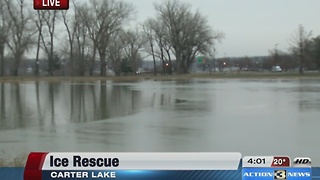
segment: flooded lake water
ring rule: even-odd
[[[320,166],[320,146],[318,138],[320,137],[320,81],[314,80],[277,80],[201,80],[179,81],[146,81],[134,83],[115,83],[107,81],[91,83],[76,83],[68,82],[56,83],[40,82],[4,83],[0,84],[0,157],[11,158],[34,151],[64,151],[107,152],[111,151],[130,152],[157,151],[210,152],[233,151],[240,152],[244,155],[276,155],[303,156],[311,157],[313,165]]]

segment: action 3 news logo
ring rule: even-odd
[[[69,0],[33,0],[34,2],[34,9],[37,10],[65,10],[69,9]]]
[[[285,170],[275,170],[274,173],[274,179],[277,180],[277,179],[282,180],[286,180],[287,178],[287,171]]]

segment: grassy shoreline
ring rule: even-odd
[[[131,82],[147,80],[163,81],[170,80],[179,80],[204,79],[243,79],[241,78],[250,79],[320,79],[320,73],[316,72],[312,73],[305,73],[301,75],[298,73],[275,73],[253,72],[242,72],[238,73],[234,72],[229,72],[230,73],[195,74],[173,75],[163,75],[165,76],[160,75],[154,76],[150,74],[139,75],[125,76],[109,76],[105,77],[93,76],[86,76],[82,77],[76,76],[66,76],[60,77],[62,76],[53,77],[43,76],[39,77],[29,76],[23,76],[13,77],[9,76],[5,77],[0,77],[0,82],[4,83],[7,82],[14,82],[35,81],[45,81],[52,82],[71,81],[84,82],[101,81],[105,81],[109,80],[117,82]]]

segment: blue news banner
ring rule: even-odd
[[[144,171],[128,171],[124,170],[120,171],[117,171],[117,178],[114,178],[119,180],[126,179],[133,180],[140,179],[138,180],[149,179],[171,179],[175,177],[178,179],[182,179],[186,180],[190,179],[202,180],[200,179],[223,180],[242,180],[243,171],[240,167],[237,171],[179,171],[181,172],[175,171],[152,171],[148,170]],[[0,180],[23,180],[24,168],[0,168]],[[320,167],[311,168],[312,174],[312,180],[320,180]],[[274,173],[273,169],[266,168],[262,168],[258,171],[261,172],[265,169],[267,173],[268,172]],[[293,179],[304,179],[302,178],[297,178],[287,177],[288,180]],[[269,176],[264,179],[274,179],[274,177],[270,178]],[[252,180],[255,178],[246,178]],[[282,170],[280,168],[275,170]],[[101,179],[107,179],[105,178],[99,178]],[[87,171],[88,173],[91,171]],[[97,180],[98,178],[94,178]],[[101,172],[103,171],[98,171]]]
[[[242,170],[242,180],[311,180],[312,176],[312,169],[307,167],[297,168],[299,167],[281,167],[263,168],[259,167],[255,168],[248,168],[244,167]]]

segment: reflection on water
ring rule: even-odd
[[[71,123],[77,123],[89,121],[95,121],[120,116],[132,114],[139,111],[141,94],[139,91],[133,91],[125,86],[117,86],[107,85],[106,83],[84,84],[34,82],[36,83],[11,83],[1,84],[1,104],[0,109],[1,113],[0,120],[1,124],[0,129],[6,130],[13,129],[39,126],[68,124]]]
[[[271,155],[286,154],[290,156],[308,156],[320,165],[319,146],[317,139],[320,135],[318,128],[320,124],[320,81],[292,80],[207,80],[173,81],[148,81],[133,83],[115,83],[111,82],[79,83],[64,82],[60,83],[37,82],[0,84],[0,157],[5,155],[13,156],[31,151],[218,151],[237,151],[245,155]]]
[[[300,81],[300,85],[301,84],[297,89],[297,90],[299,93],[299,110],[308,112],[308,111],[312,112],[313,111],[320,111],[320,89],[319,82],[311,81],[310,80],[308,84],[306,81]],[[319,86],[317,86],[313,84],[317,84]]]

